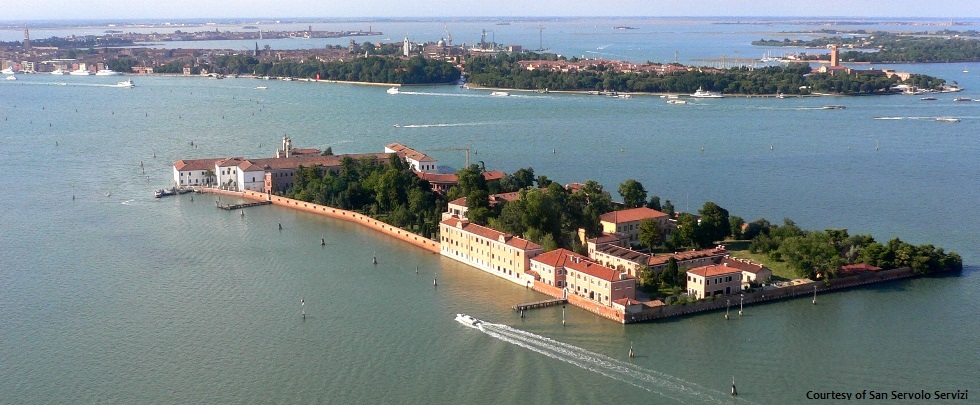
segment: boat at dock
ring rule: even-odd
[[[395,95],[400,93],[400,89],[397,87],[391,87],[385,92],[388,94]]]
[[[690,95],[691,97],[698,98],[722,98],[724,97],[721,93],[703,90],[700,86],[696,91],[696,92]]]
[[[90,74],[89,70],[81,69],[82,68],[69,72],[70,75],[81,76],[89,76]]]
[[[494,91],[489,94],[492,96],[505,97],[511,95],[507,92],[501,91]]]
[[[480,320],[469,315],[463,314],[457,314],[455,320],[465,325],[482,330],[482,325],[483,321]]]
[[[121,73],[108,69],[100,69],[94,74],[97,76],[114,76],[121,75]]]
[[[155,191],[154,197],[156,198],[160,198],[177,194],[177,193],[175,188],[170,188],[168,189],[159,189]]]
[[[64,75],[69,73],[60,68],[50,72],[50,74],[55,75]]]

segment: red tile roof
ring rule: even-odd
[[[570,262],[572,257],[584,257],[571,251],[561,248],[544,253],[533,258],[531,260],[544,264],[553,268],[564,267],[566,262]]]
[[[466,232],[488,239],[499,242],[502,240],[507,245],[523,250],[538,250],[543,248],[541,246],[529,241],[489,228],[452,217],[440,222],[452,227],[459,228]]]
[[[217,161],[222,160],[219,158],[211,158],[207,159],[186,159],[175,162],[173,165],[178,171],[189,171],[206,170],[210,169],[213,170]]]
[[[612,282],[632,279],[633,277],[626,273],[611,269],[607,267],[584,260],[580,259],[578,260],[569,260],[564,267],[568,269],[577,271],[603,280]]]
[[[709,277],[722,275],[734,273],[741,273],[741,270],[736,268],[722,265],[710,265],[690,269],[686,272],[693,274],[703,277]]]
[[[394,151],[401,156],[405,157],[421,162],[431,162],[436,160],[427,155],[399,143],[391,143],[385,147]]]
[[[742,259],[738,259],[730,257],[726,257],[722,259],[721,264],[725,265],[726,263],[728,267],[739,269],[741,271],[753,273],[757,273],[763,270],[765,268],[760,264],[754,263],[750,261]]]
[[[855,274],[859,273],[868,272],[880,271],[881,268],[865,263],[859,263],[857,264],[846,265],[841,267],[841,271],[846,274]]]
[[[637,208],[615,211],[604,214],[599,217],[602,222],[617,223],[615,224],[628,222],[639,221],[646,219],[651,219],[666,218],[668,214],[646,207]]]
[[[659,265],[667,263],[670,257],[674,257],[678,262],[683,261],[716,256],[724,256],[727,252],[726,248],[722,246],[710,249],[685,251],[672,253],[673,254],[660,254],[652,256],[648,261],[647,264],[651,266]]]

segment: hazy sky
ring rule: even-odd
[[[30,0],[5,0],[0,20],[105,19],[168,18],[275,17],[454,17],[487,16],[794,16],[912,17],[980,18],[980,0],[944,0],[935,2],[919,0],[645,0],[638,1],[616,0],[416,0],[409,1],[375,0],[282,0],[273,1],[235,0],[169,0],[161,1],[97,0],[46,1]]]

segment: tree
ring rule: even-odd
[[[332,147],[328,146],[325,151],[324,150],[321,154],[321,156],[329,156],[333,155]]]
[[[664,244],[665,240],[664,233],[658,221],[651,219],[645,219],[640,222],[638,240],[643,244],[647,246],[652,250]]]
[[[669,216],[672,219],[675,215],[675,210],[674,206],[669,199],[667,199],[664,204],[663,208],[663,212]]]
[[[729,212],[712,202],[708,201],[703,206],[699,213],[701,217],[700,225],[701,231],[699,235],[700,239],[698,241],[700,246],[706,246],[715,241],[724,240],[730,233]]]
[[[655,195],[653,195],[647,205],[647,207],[658,211],[662,211],[663,209],[661,205],[660,197]]]
[[[635,208],[643,206],[646,201],[647,194],[641,183],[633,179],[629,179],[620,185],[617,191],[624,199],[624,203],[627,208]]]
[[[738,216],[730,216],[729,218],[730,234],[732,238],[738,240],[742,239],[742,228],[745,223],[744,219]]]
[[[697,218],[693,215],[688,213],[683,213],[679,215],[677,222],[677,230],[672,234],[674,245],[682,247],[697,247],[700,240],[700,232],[698,228]]]
[[[485,190],[473,190],[467,197],[467,219],[474,223],[481,225],[487,225],[487,220],[490,216],[489,196]]]
[[[655,292],[657,287],[660,282],[660,278],[652,269],[645,265],[640,265],[637,269],[639,288],[647,292]]]

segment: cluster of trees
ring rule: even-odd
[[[319,204],[363,212],[395,226],[411,229],[426,237],[435,237],[445,203],[433,192],[429,183],[419,178],[403,160],[392,154],[388,162],[380,163],[373,159],[358,160],[348,156],[343,158],[339,172],[321,171],[314,167],[300,167],[295,174],[293,187],[285,193],[287,197]]]
[[[542,56],[534,53],[502,55],[492,58],[480,56],[467,59],[468,81],[483,86],[507,88],[593,91],[601,90],[635,92],[693,93],[698,88],[730,94],[809,94],[814,91],[847,94],[869,94],[887,92],[900,81],[897,77],[888,78],[874,75],[834,76],[827,74],[814,74],[808,64],[802,63],[752,69],[743,67],[721,70],[701,71],[697,69],[671,74],[616,72],[599,68],[595,70],[583,70],[575,72],[553,72],[539,69],[529,70],[520,67],[518,61],[538,58]]]
[[[830,229],[823,231],[806,231],[801,229],[791,220],[785,218],[782,225],[772,224],[762,218],[748,224],[743,237],[752,240],[749,248],[752,253],[764,253],[773,260],[786,262],[792,266],[800,277],[814,278],[819,277],[831,278],[839,275],[840,267],[847,264],[866,263],[882,268],[911,267],[916,274],[927,274],[945,271],[962,271],[962,258],[955,252],[947,253],[931,244],[915,246],[895,238],[884,244],[875,241],[871,235],[849,235],[846,229]]]
[[[947,37],[953,33],[936,33],[940,36],[919,36],[907,34],[899,34],[881,31],[874,31],[869,36],[847,37],[838,36],[817,38],[810,40],[763,40],[753,41],[752,45],[767,46],[822,47],[833,44],[849,45],[869,49],[876,49],[872,52],[856,50],[841,51],[840,58],[844,62],[900,63],[947,62],[973,62],[980,61],[980,42],[973,38]]]
[[[315,78],[318,74],[321,80],[330,80],[403,84],[434,84],[455,82],[460,76],[460,70],[447,62],[417,57],[407,59],[373,56],[356,58],[346,61],[337,61],[325,62],[314,60],[309,60],[302,62],[287,60],[272,62],[259,60],[252,56],[242,55],[229,55],[215,58],[209,70],[224,74],[248,74],[266,76]]]

